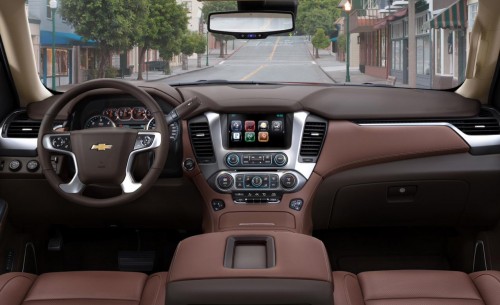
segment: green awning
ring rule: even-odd
[[[467,7],[466,0],[459,0],[447,8],[442,12],[431,20],[430,23],[431,28],[437,29],[441,28],[446,29],[465,29],[467,25]]]

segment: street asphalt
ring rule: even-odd
[[[169,83],[192,82],[203,80],[255,81],[300,82],[332,83],[333,81],[318,65],[311,55],[309,48],[309,43],[305,37],[276,36],[261,40],[250,40],[246,43],[241,45],[237,50],[225,59],[219,62],[212,67],[207,69],[198,70],[188,73],[171,76],[165,79],[161,80]]]

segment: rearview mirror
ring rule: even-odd
[[[249,12],[243,11],[241,12],[226,12],[210,13],[208,21],[208,30],[213,33],[232,35],[239,39],[261,39],[265,38],[269,35],[294,31],[294,15],[290,12]]]

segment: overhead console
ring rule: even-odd
[[[272,204],[280,202],[284,193],[292,193],[301,190],[311,175],[322,147],[327,128],[327,121],[306,112],[284,113],[237,113],[221,114],[210,112],[189,121],[189,131],[194,153],[201,171],[207,182],[215,192],[231,194],[234,204]]]

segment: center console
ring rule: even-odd
[[[322,242],[310,236],[289,232],[257,231],[241,232],[235,231],[203,234],[183,240],[179,244],[169,270],[169,281],[167,285],[167,304],[185,305],[192,304],[218,305],[225,304],[281,305],[294,304],[327,305],[333,304],[333,289],[331,271],[327,254]]]
[[[185,150],[184,168],[186,173],[193,178],[210,207],[211,219],[216,222],[209,231],[239,228],[272,227],[302,232],[302,227],[297,230],[297,226],[302,226],[303,220],[296,218],[304,211],[315,187],[317,178],[313,172],[323,143],[327,128],[327,121],[303,111],[292,113],[234,113],[222,114],[210,112],[190,120],[184,128],[188,128]],[[261,212],[272,213],[264,216]],[[236,212],[249,212],[237,215]]]

